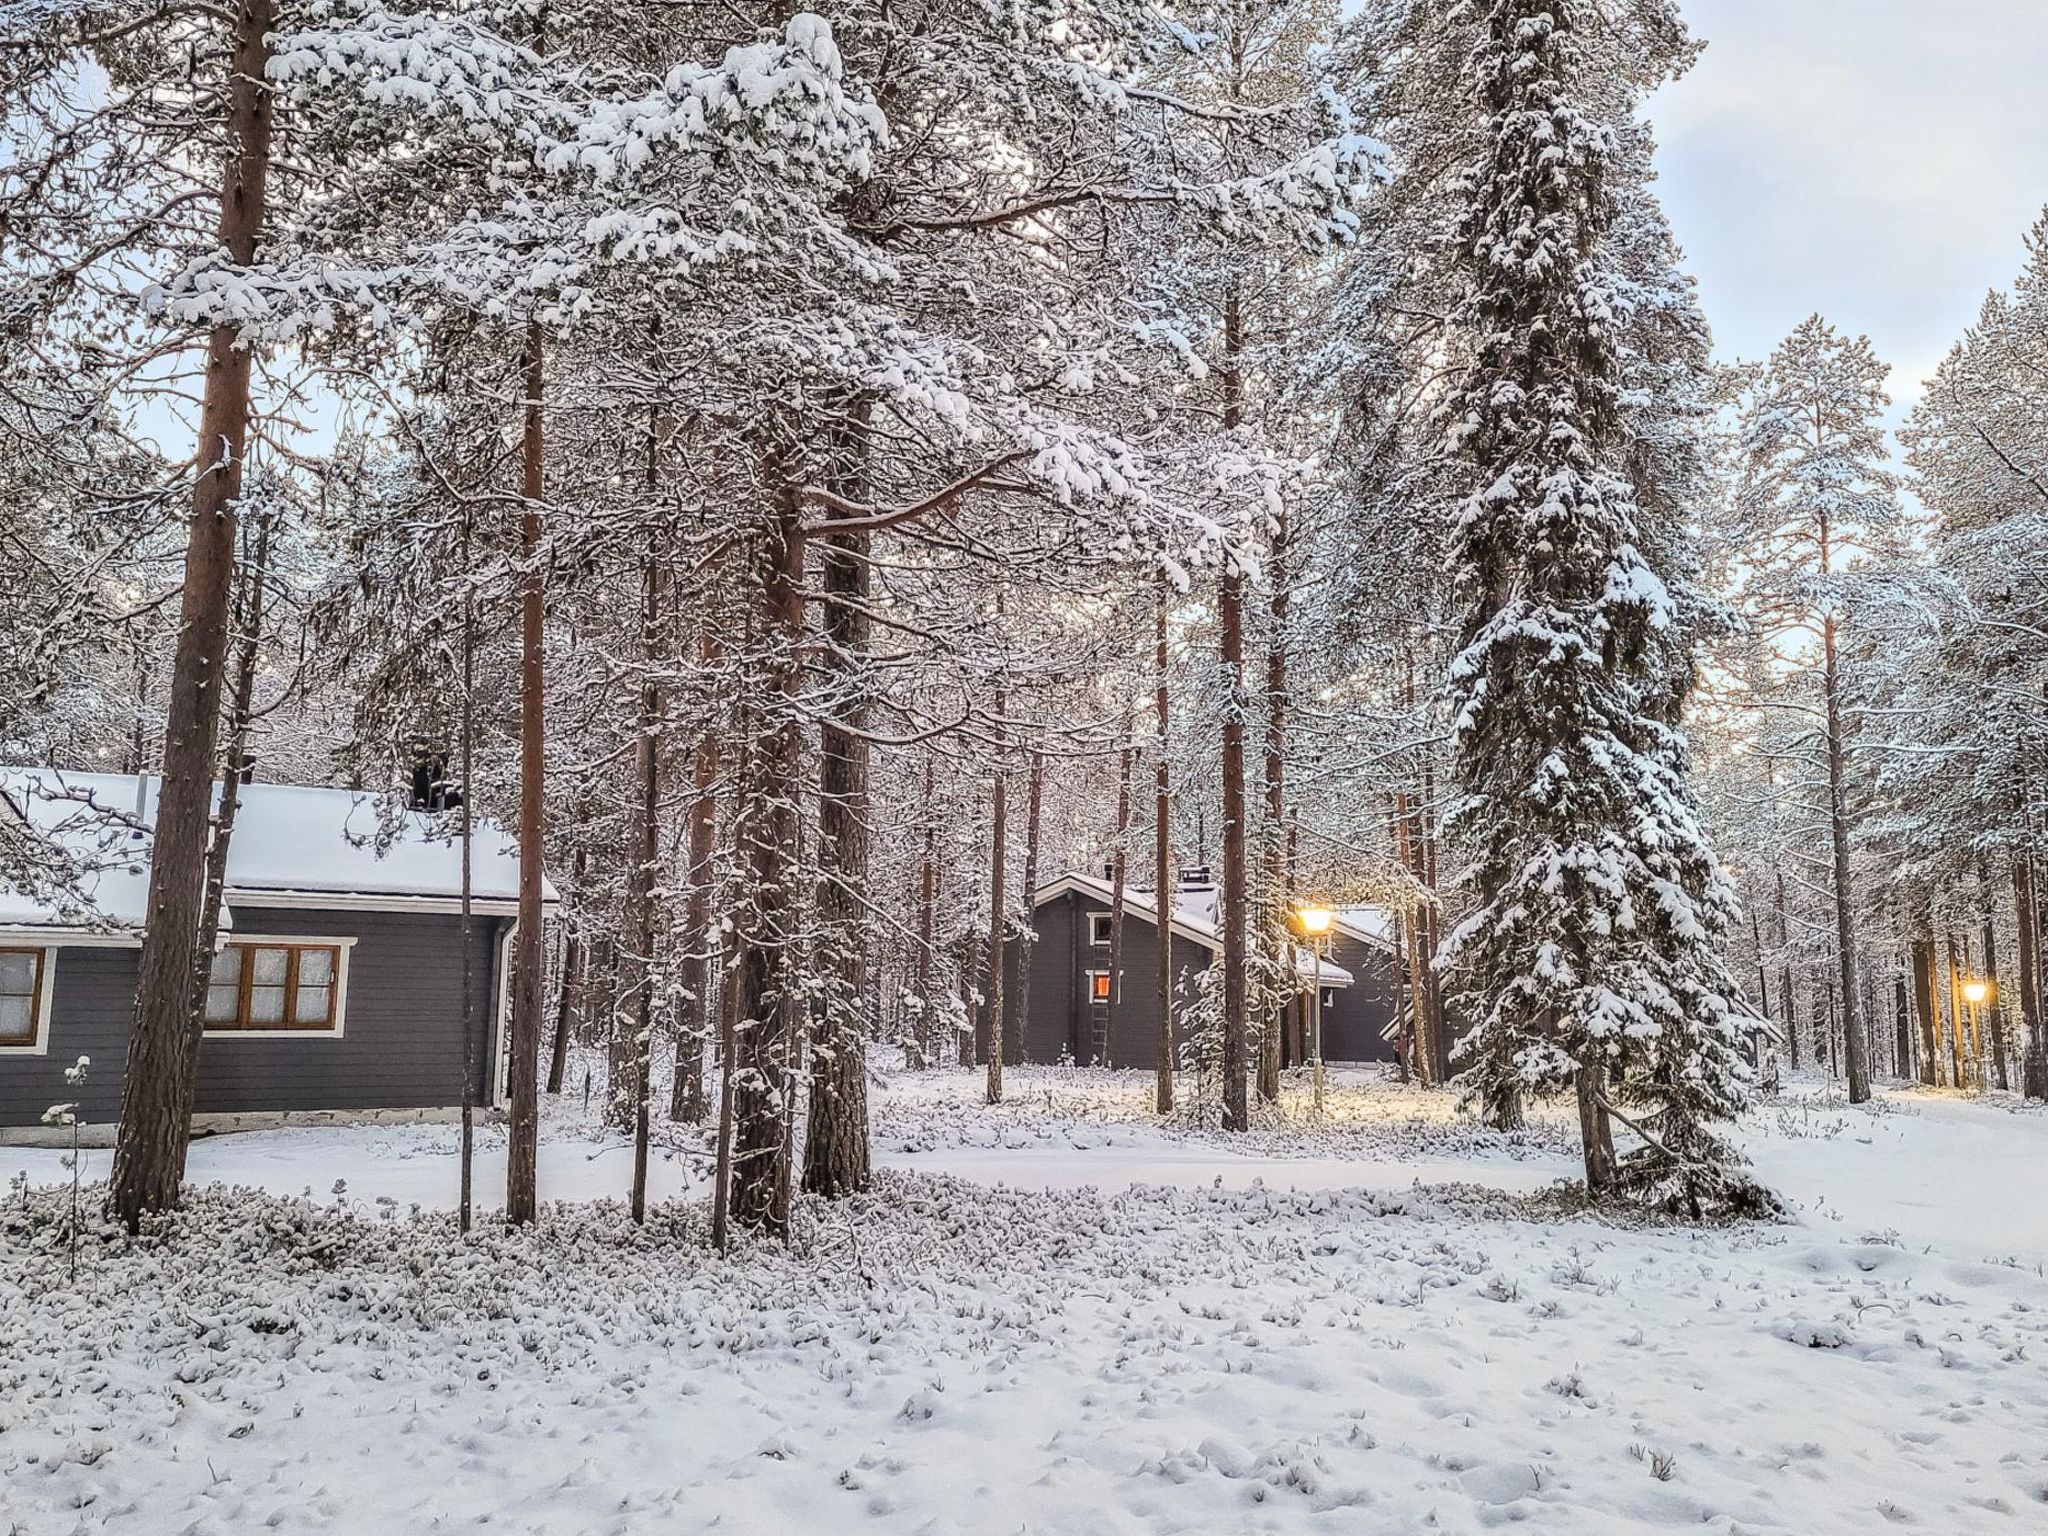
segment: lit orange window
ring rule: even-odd
[[[1091,1001],[1100,1004],[1105,1004],[1110,1000],[1111,990],[1109,973],[1105,971],[1092,971],[1088,973]]]

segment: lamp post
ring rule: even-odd
[[[1330,930],[1335,915],[1328,908],[1310,906],[1298,909],[1297,918],[1304,934],[1310,941],[1314,962],[1314,975],[1311,1032],[1311,1051],[1313,1063],[1313,1107],[1319,1119],[1324,1111],[1324,1063],[1323,1059],[1321,970],[1322,942]]]

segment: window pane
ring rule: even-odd
[[[249,996],[249,1022],[253,1025],[281,1025],[285,1018],[285,989],[282,985],[274,986],[251,985]]]
[[[206,1019],[209,1024],[233,1025],[237,1020],[239,1004],[239,988],[232,984],[210,986],[208,990]]]
[[[0,995],[0,1044],[33,1044],[35,1023],[34,1001],[26,996]]]
[[[300,952],[299,961],[299,979],[302,984],[324,986],[332,982],[333,962],[333,952],[326,949],[307,949]]]
[[[242,951],[238,948],[230,946],[219,950],[213,957],[210,974],[212,982],[232,987],[238,983],[241,971]]]
[[[302,1024],[323,1025],[327,1024],[332,990],[325,986],[312,986],[302,985],[298,988],[294,1022]]]
[[[289,956],[287,948],[266,948],[251,949],[252,978],[257,984],[282,986],[286,978]]]
[[[29,998],[35,990],[37,955],[30,953],[11,951],[0,953],[0,997]]]

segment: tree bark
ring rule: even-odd
[[[1263,1002],[1258,1085],[1260,1096],[1271,1103],[1279,1098],[1283,1030],[1289,1005],[1294,994],[1288,923],[1288,893],[1282,829],[1286,818],[1285,760],[1288,692],[1288,621],[1291,596],[1287,565],[1291,524],[1284,511],[1274,538],[1268,572],[1271,588],[1269,603],[1270,628],[1265,685],[1267,716],[1263,763],[1264,819],[1261,931],[1280,982]]]
[[[870,591],[869,536],[828,533],[822,544],[822,654],[838,682],[838,711],[827,715],[820,727],[819,814],[819,917],[822,933],[824,990],[814,1028],[802,1183],[806,1191],[833,1199],[867,1189],[871,1178],[865,1051],[869,956],[865,899],[870,863],[869,806],[868,680],[865,674],[871,627],[867,608]],[[835,488],[847,496],[859,495],[865,480],[866,420],[858,414],[847,432],[847,460]]]
[[[556,993],[556,1017],[552,1038],[546,1090],[549,1095],[558,1095],[563,1091],[569,1042],[577,992],[583,984],[582,974],[586,964],[585,947],[579,935],[570,932],[563,941],[559,982]]]
[[[635,1141],[630,1208],[635,1223],[645,1221],[651,1110],[651,1060],[656,1001],[660,984],[655,887],[660,861],[660,789],[664,701],[658,670],[662,660],[659,639],[664,610],[663,568],[651,551],[644,566],[641,650],[642,668],[635,760],[638,794],[635,809],[633,845],[628,852],[628,904],[633,923],[632,1018],[634,1029],[634,1058],[632,1120]],[[648,480],[651,491],[656,477],[657,433],[650,428]]]
[[[1247,918],[1247,848],[1245,759],[1244,576],[1236,561],[1226,553],[1219,589],[1220,656],[1225,690],[1221,756],[1222,870],[1220,913],[1223,977],[1222,1016],[1222,1126],[1234,1132],[1250,1129],[1246,1079],[1248,1022],[1246,934]],[[1239,368],[1246,338],[1241,295],[1234,286],[1226,298],[1223,329],[1222,412],[1224,430],[1234,432],[1242,425],[1243,379]]]
[[[1934,941],[1930,933],[1912,939],[1911,954],[1914,983],[1914,999],[1921,1029],[1921,1081],[1928,1086],[1938,1086],[1942,1080],[1939,1045],[1938,1000],[1936,989]]]
[[[1155,622],[1155,706],[1157,733],[1157,755],[1155,766],[1154,875],[1158,952],[1157,980],[1160,1033],[1155,1078],[1155,1111],[1162,1116],[1173,1111],[1175,1053],[1171,926],[1174,907],[1174,884],[1170,846],[1171,780],[1169,753],[1168,615],[1166,594],[1162,588]]]
[[[721,769],[721,721],[715,717],[702,732],[695,747],[688,841],[690,890],[685,906],[681,961],[683,969],[670,1119],[679,1123],[701,1123],[707,1111],[704,1089],[704,1054],[719,1019],[712,954],[714,948],[711,915],[717,836],[717,782]],[[699,661],[707,672],[718,664],[724,652],[713,628],[707,622],[699,636]]]
[[[1983,1024],[1990,1037],[1993,1069],[1997,1088],[2005,1092],[2011,1085],[2002,994],[1999,984],[1995,912],[1989,868],[1987,864],[1980,866],[1980,888],[1983,893],[1981,940],[1983,952],[1983,978],[1988,984],[1989,995],[1983,1011]]]
[[[797,841],[796,808],[801,782],[801,739],[797,702],[802,669],[805,536],[798,475],[787,451],[777,445],[765,455],[770,522],[756,541],[756,584],[762,624],[756,668],[756,744],[747,754],[739,839],[747,886],[739,926],[733,1045],[727,1068],[733,1084],[732,1219],[744,1228],[786,1236],[789,1188],[790,1072],[788,1057],[796,915],[791,896]]]
[[[232,324],[219,324],[210,332],[202,399],[195,484],[167,711],[162,777],[154,821],[147,909],[113,1165],[107,1196],[107,1212],[134,1232],[145,1214],[174,1207],[179,1199],[190,1132],[200,1042],[189,994],[204,915],[207,849],[238,515],[251,413],[251,354]],[[264,230],[273,122],[266,79],[272,0],[241,0],[236,8],[217,237],[235,264],[252,265]]]
[[[988,1031],[985,1097],[990,1105],[1002,1103],[1005,1044],[1002,1038],[1004,977],[1006,940],[1007,771],[999,756],[992,787],[992,822],[990,896],[991,913],[987,949],[987,989],[984,1002]],[[999,689],[996,696],[996,713],[999,718],[1007,708],[1004,693]]]
[[[1866,1103],[1871,1096],[1867,1037],[1857,1005],[1855,981],[1855,948],[1854,903],[1850,859],[1850,827],[1846,797],[1846,759],[1835,619],[1831,612],[1823,617],[1823,678],[1826,719],[1826,754],[1837,939],[1837,959],[1849,1102]],[[1823,573],[1827,568],[1825,524],[1823,528]]]
[[[1585,1065],[1576,1070],[1575,1078],[1586,1182],[1589,1195],[1597,1199],[1612,1193],[1617,1179],[1617,1164],[1610,1121],[1603,1102],[1606,1094],[1607,1074],[1605,1066]]]
[[[936,926],[937,881],[935,787],[935,755],[928,748],[924,756],[923,803],[925,820],[919,896],[919,935],[915,966],[915,986],[918,1005],[915,1028],[917,1045],[915,1065],[926,1066],[939,1057],[932,980]]]
[[[2044,1018],[2044,1005],[2039,916],[2031,860],[2025,850],[2015,850],[2011,858],[2010,878],[2014,897],[2019,994],[2024,1040],[2023,1093],[2026,1098],[2048,1099],[2048,1018]]]
[[[1038,884],[1045,763],[1042,751],[1034,747],[1030,756],[1027,796],[1026,843],[1022,885],[1024,920],[1020,930],[1017,964],[1017,981],[1013,1011],[1015,1026],[1007,1035],[1015,1047],[1014,1061],[1023,1062],[1031,1023],[1032,963],[1036,943],[1034,894]]]
[[[537,322],[527,326],[520,533],[522,561],[520,709],[520,801],[517,836],[519,873],[514,949],[508,1073],[508,1145],[506,1219],[514,1225],[531,1223],[537,1217],[538,1057],[543,1002],[544,722],[544,581],[540,559],[542,536],[540,501],[544,491],[544,445],[542,407],[545,384],[544,338]]]
[[[1105,1007],[1103,1060],[1098,1065],[1111,1065],[1114,1051],[1115,1025],[1120,1003],[1126,899],[1128,884],[1128,842],[1132,809],[1131,791],[1134,753],[1129,738],[1130,722],[1127,716],[1125,723],[1125,744],[1120,753],[1115,837],[1112,849],[1109,966],[1109,993]]]

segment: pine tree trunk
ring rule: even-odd
[[[543,910],[545,723],[543,681],[544,576],[540,568],[544,451],[542,407],[545,384],[544,340],[538,323],[528,326],[524,366],[525,390],[522,466],[521,554],[528,567],[522,578],[520,704],[520,803],[518,819],[518,918],[515,926],[508,1076],[508,1146],[506,1218],[513,1225],[530,1223],[537,1217],[538,1061],[544,981]]]
[[[1115,1025],[1120,1005],[1128,870],[1127,847],[1132,808],[1131,792],[1134,751],[1129,743],[1130,720],[1125,720],[1125,744],[1120,753],[1115,835],[1112,849],[1109,966],[1109,993],[1105,1007],[1103,1060],[1097,1065],[1110,1065],[1116,1037]]]
[[[923,802],[925,821],[919,890],[919,933],[915,970],[915,994],[919,1003],[916,1018],[917,1044],[915,1066],[932,1065],[939,1056],[932,977],[936,931],[937,882],[935,788],[935,755],[927,748],[924,758]]]
[[[993,781],[990,886],[990,922],[986,953],[987,983],[984,1005],[987,1022],[985,1101],[991,1105],[1002,1103],[1005,1043],[1002,1038],[1004,974],[1006,955],[1007,772],[999,756]],[[1000,718],[1006,710],[1006,697],[1000,689],[996,695],[996,715]]]
[[[555,1018],[546,1088],[549,1095],[558,1095],[563,1091],[569,1042],[577,992],[583,984],[583,970],[586,963],[585,945],[578,935],[571,933],[564,938],[555,1003]]]
[[[1921,1036],[1921,1082],[1929,1086],[1938,1086],[1942,1080],[1939,1044],[1939,1011],[1936,987],[1934,941],[1930,933],[1912,939],[1911,954],[1914,983],[1914,1000],[1919,1017]]]
[[[239,790],[246,764],[253,717],[253,691],[259,659],[273,520],[266,515],[258,521],[253,558],[243,580],[243,598],[236,608],[238,640],[217,809],[212,841],[207,854],[205,889],[190,992],[191,1028],[197,1036],[203,1036],[212,960],[219,938],[219,918],[225,895],[229,855],[240,806]]]
[[[797,914],[790,892],[797,862],[797,806],[803,773],[803,739],[797,716],[797,693],[803,677],[803,501],[791,455],[774,445],[763,460],[772,520],[756,543],[756,593],[761,620],[756,667],[756,738],[745,762],[738,845],[746,886],[739,923],[733,1052],[726,1065],[733,1084],[733,1163],[730,1212],[741,1227],[780,1237],[788,1231],[788,1135],[791,1089],[788,1055]]]
[[[660,782],[664,703],[658,672],[664,603],[662,566],[651,553],[644,567],[641,651],[642,667],[635,760],[638,795],[635,807],[633,845],[628,853],[628,905],[633,924],[632,989],[633,1054],[632,1115],[634,1149],[631,1203],[633,1221],[644,1223],[651,1125],[651,1061],[656,999],[660,984],[655,889],[660,860]],[[655,480],[656,433],[650,429],[648,477],[650,491]]]
[[[867,608],[870,591],[869,538],[866,534],[828,535],[822,544],[822,656],[838,677],[839,709],[820,726],[819,827],[820,884],[818,898],[825,989],[815,1021],[802,1183],[805,1191],[833,1198],[864,1191],[871,1181],[865,1048],[869,958],[865,898],[870,866],[869,807],[868,681],[865,672],[871,629]],[[865,479],[866,425],[864,413],[849,427],[848,463],[835,490],[857,496]]]
[[[107,1210],[133,1232],[145,1214],[176,1206],[182,1185],[195,1094],[200,1035],[194,1027],[190,988],[204,919],[206,859],[240,497],[251,412],[251,354],[232,325],[220,324],[210,332],[205,370],[193,501],[167,712],[162,776],[154,820],[147,909]],[[264,231],[272,128],[271,100],[265,81],[273,19],[271,0],[241,0],[236,11],[217,237],[233,262],[252,265]]]
[[[699,736],[694,755],[688,846],[690,888],[685,906],[681,961],[683,973],[670,1118],[677,1123],[701,1123],[707,1111],[704,1088],[704,1055],[717,1026],[716,982],[712,963],[713,938],[711,916],[717,837],[717,782],[721,767],[721,720],[715,717]],[[712,627],[707,622],[699,636],[699,661],[707,672],[718,664],[724,652]]]
[[[1988,865],[1980,866],[1980,887],[1984,893],[1981,933],[1983,953],[1983,977],[1989,985],[1983,1020],[1984,1027],[1989,1034],[1995,1083],[1999,1091],[2007,1091],[2012,1085],[2006,1038],[2005,1013],[1999,979],[1995,909]]]
[[[1287,568],[1291,523],[1283,511],[1273,540],[1268,575],[1272,585],[1269,603],[1270,628],[1266,674],[1267,725],[1263,761],[1264,820],[1262,903],[1266,909],[1261,928],[1281,980],[1263,1008],[1258,1086],[1261,1097],[1270,1102],[1278,1101],[1282,1052],[1282,1036],[1294,990],[1289,935],[1289,905],[1282,829],[1286,819],[1285,757],[1287,734],[1290,584]]]
[[[2024,1046],[2022,1085],[2025,1098],[2048,1099],[2048,1016],[2044,1005],[2040,925],[2031,860],[2024,850],[2013,851],[2010,874],[2015,906],[2018,982]]]
[[[1223,977],[1222,1014],[1222,1125],[1227,1131],[1249,1130],[1247,1083],[1248,1016],[1246,930],[1248,917],[1245,746],[1246,689],[1244,666],[1244,577],[1236,562],[1227,556],[1219,584],[1220,657],[1225,691],[1221,757],[1222,873],[1220,912]],[[1226,299],[1223,330],[1222,413],[1224,430],[1234,433],[1242,423],[1243,382],[1240,364],[1246,338],[1241,296],[1234,286]]]
[[[1871,1096],[1867,1037],[1856,1006],[1854,904],[1850,860],[1850,831],[1846,797],[1845,748],[1840,698],[1841,693],[1834,618],[1831,613],[1823,618],[1823,649],[1830,837],[1832,845],[1839,981],[1849,1102],[1866,1103]]]
[[[1042,751],[1034,748],[1030,757],[1027,797],[1027,815],[1023,891],[1024,923],[1020,932],[1017,962],[1017,979],[1013,1011],[1015,1025],[1007,1034],[1014,1051],[1012,1061],[1020,1063],[1024,1060],[1031,1021],[1032,963],[1036,941],[1034,896],[1038,885],[1045,763]]]
[[[797,850],[796,806],[801,790],[802,745],[797,707],[804,641],[803,580],[805,545],[799,484],[785,451],[771,448],[765,462],[772,522],[757,541],[755,582],[761,622],[754,747],[747,755],[741,805],[741,857],[747,885],[739,925],[733,1046],[727,1069],[733,1085],[732,1219],[743,1227],[781,1237],[787,1233],[790,1149],[790,1031],[794,983],[795,908],[790,895]]]
[[[1155,1078],[1155,1111],[1163,1116],[1173,1111],[1175,1051],[1172,962],[1172,917],[1174,909],[1174,887],[1170,843],[1171,819],[1171,779],[1169,755],[1168,615],[1166,597],[1162,589],[1155,623],[1155,706],[1158,741],[1155,774],[1154,868],[1155,916],[1158,932],[1157,980],[1160,1033]]]

